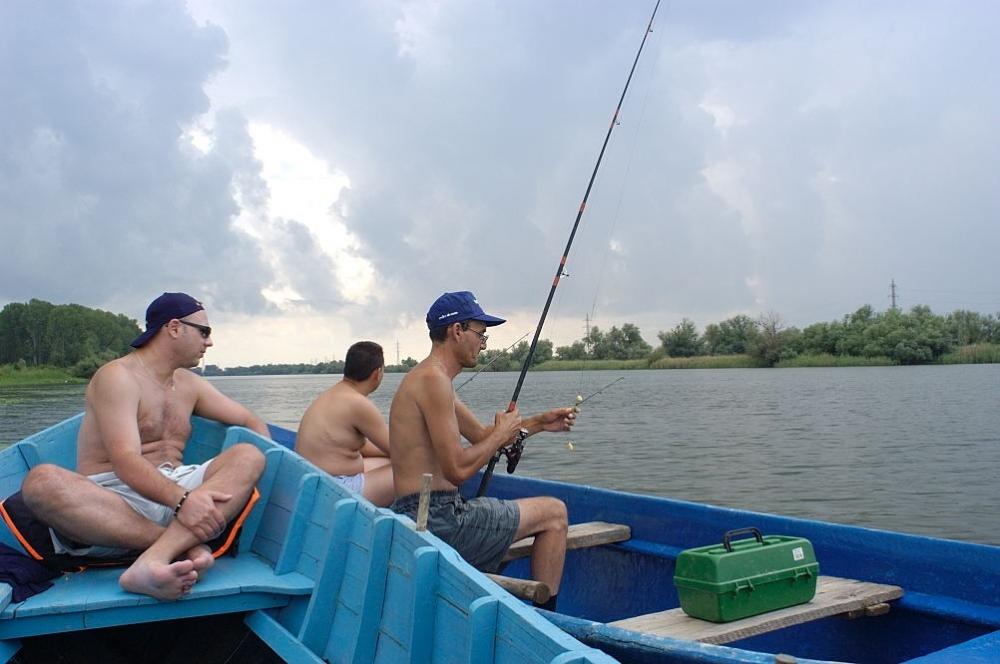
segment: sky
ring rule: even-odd
[[[423,315],[442,291],[473,290],[486,310],[510,321],[491,331],[490,347],[503,347],[534,329],[654,2],[594,0],[269,1],[243,0],[38,2],[6,0],[0,12],[0,304],[38,299],[107,309],[143,321],[146,304],[163,291],[186,291],[205,302],[215,333],[206,362],[223,366],[342,359],[349,344],[364,338],[382,343],[389,363],[429,351]],[[635,322],[649,343],[687,317],[700,327],[737,315],[778,314],[788,326],[835,320],[865,304],[886,310],[894,280],[898,306],[1000,313],[1000,83],[1000,5],[990,0],[865,2],[664,0],[653,24],[592,191],[542,337],[564,345],[582,337],[587,320],[603,328]]]

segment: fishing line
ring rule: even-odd
[[[606,134],[564,250],[556,269],[554,278],[520,374],[508,408],[508,412],[514,410],[541,333],[556,290],[563,275],[565,266],[582,217],[608,144],[619,117],[623,103],[647,39],[652,29],[652,24],[661,0],[657,0],[640,44]],[[508,447],[501,447],[491,459],[485,471],[477,492],[478,497],[484,495],[500,457],[505,455],[508,459],[507,472],[513,473],[519,461],[528,432],[522,428],[513,443]]]
[[[482,367],[473,373],[473,375],[458,386],[455,390],[456,393],[462,389],[466,385],[471,382],[481,373],[490,367],[525,338],[530,334],[530,331],[525,333],[510,345],[505,348],[486,364]]]
[[[649,82],[640,108],[639,119],[635,126],[630,147],[627,153],[628,157],[619,192],[610,230],[608,234],[609,239],[605,244],[604,251],[595,289],[593,302],[589,314],[589,321],[594,322],[596,318],[596,311],[602,287],[608,259],[617,226],[620,219],[622,206],[636,152],[636,147],[641,129],[644,124],[647,110],[653,86],[654,75],[659,65],[666,42],[664,27],[659,37],[654,37],[658,42],[658,46],[654,48],[656,54],[648,68],[648,74],[645,78]],[[577,394],[583,393],[584,373],[588,357],[584,356],[580,367]],[[664,7],[664,14],[668,14],[670,8],[669,4]],[[663,20],[661,24],[666,25],[667,21]]]

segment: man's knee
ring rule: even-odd
[[[540,497],[538,505],[540,508],[541,526],[543,530],[568,532],[568,514],[566,506],[562,500],[552,497]]]
[[[21,492],[25,503],[30,509],[35,510],[58,504],[64,500],[73,498],[66,479],[70,472],[54,464],[40,464],[29,471],[22,484]]]
[[[249,443],[238,443],[228,450],[230,458],[229,462],[246,473],[249,482],[253,483],[257,481],[263,472],[265,465],[265,458],[263,454],[256,446]]]
[[[548,507],[551,515],[550,520],[554,525],[555,528],[560,529],[564,531],[568,531],[568,513],[566,505],[562,500],[555,498],[547,498],[550,503]]]

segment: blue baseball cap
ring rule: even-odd
[[[481,321],[488,327],[502,324],[507,320],[489,315],[484,312],[473,293],[465,291],[447,292],[441,295],[431,306],[427,313],[426,320],[429,329],[469,320]]]
[[[131,347],[138,348],[145,344],[166,324],[173,319],[180,319],[204,308],[201,302],[184,293],[165,293],[151,302],[146,311],[146,330],[130,343]]]

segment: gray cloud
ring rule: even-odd
[[[254,311],[264,306],[259,292],[269,275],[252,244],[229,226],[238,209],[231,193],[232,167],[223,154],[200,154],[182,142],[182,129],[210,108],[202,85],[222,68],[227,39],[220,28],[197,25],[177,3],[95,3],[60,6],[60,10],[32,3],[4,3],[0,9],[0,24],[13,27],[0,55],[0,97],[6,100],[0,137],[0,226],[4,234],[5,259],[0,266],[0,300],[36,297],[98,305],[111,302],[139,314],[152,296],[164,290],[186,289],[225,306]]]
[[[262,311],[260,291],[276,278],[259,249],[231,226],[236,213],[263,209],[269,195],[247,135],[246,118],[280,127],[352,180],[338,204],[379,275],[380,311],[364,310],[364,322],[389,330],[401,313],[420,318],[429,300],[445,289],[472,288],[498,312],[537,311],[544,297],[652,5],[595,2],[313,3],[223,2],[192,7],[220,26],[199,25],[172,2],[134,7],[103,4],[83,15],[59,15],[22,5],[0,8],[20,28],[4,48],[2,91],[14,110],[0,118],[0,222],[18,257],[0,268],[0,300],[61,293],[80,299],[121,291],[148,294],[165,282],[204,291],[233,311]],[[1000,283],[990,255],[1000,239],[996,117],[1000,117],[1000,90],[993,84],[998,14],[991,3],[779,3],[679,2],[663,6],[581,226],[554,314],[581,318],[597,299],[597,315],[611,324],[635,317],[667,330],[683,315],[708,323],[737,312],[778,311],[796,325],[835,318],[866,302],[885,307],[889,278],[899,281],[904,304],[1000,311]],[[350,313],[329,274],[333,267],[302,220],[263,219],[275,238],[267,248],[308,306]],[[206,85],[216,106],[215,146],[204,155],[180,147],[180,131],[207,110]],[[976,304],[963,298],[972,286],[983,294]]]

